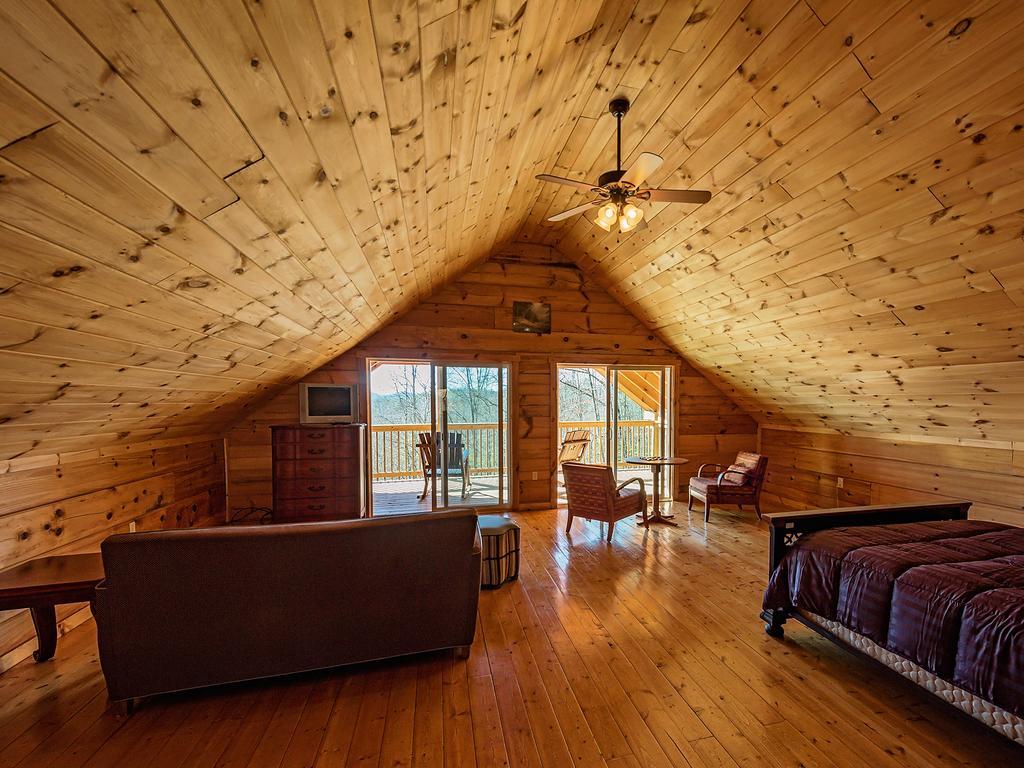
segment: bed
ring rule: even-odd
[[[888,667],[1024,746],[1024,529],[998,523],[968,519],[969,502],[860,507],[765,514],[770,527],[770,576],[761,613],[767,634],[782,638],[786,620],[795,619],[831,639]]]

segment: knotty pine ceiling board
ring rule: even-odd
[[[367,0],[0,0],[0,459],[218,431],[253,404],[359,342],[497,250],[514,241],[554,246],[606,285],[624,304],[763,422],[864,432],[1012,441],[1020,434],[1024,245],[1024,5],[1008,0]],[[543,172],[592,181],[614,165],[615,131],[606,103],[618,95],[633,102],[622,129],[625,163],[648,151],[666,158],[651,183],[712,190],[706,206],[646,204],[647,229],[623,237],[605,233],[583,217],[552,225],[546,217],[582,202],[581,193],[534,179]]]

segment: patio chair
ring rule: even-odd
[[[759,520],[761,516],[759,499],[766,472],[768,461],[767,457],[755,453],[742,451],[737,454],[734,463],[727,468],[711,463],[701,465],[696,476],[690,477],[689,486],[688,510],[692,510],[694,499],[704,500],[704,522],[709,520],[711,504],[736,504],[741,511],[744,503],[752,504]],[[704,474],[706,468],[710,468],[714,474],[708,476]]]
[[[591,434],[590,430],[584,429],[573,429],[567,431],[562,439],[557,460],[559,466],[568,461],[581,462],[591,439]]]
[[[605,465],[592,465],[575,462],[567,462],[561,466],[564,474],[568,507],[568,518],[566,532],[568,534],[575,516],[608,523],[607,541],[611,541],[616,521],[638,514],[642,514],[645,525],[647,521],[647,499],[643,478],[632,478],[616,486],[611,466]],[[629,483],[639,483],[639,488],[626,488]]]
[[[457,432],[449,432],[448,436],[446,469],[447,477],[460,477],[462,482],[461,489],[461,498],[465,500],[468,488],[472,487],[469,468],[469,451],[464,447],[462,434]],[[435,433],[432,440],[430,432],[418,433],[418,447],[424,478],[424,489],[418,500],[422,501],[429,491],[430,479],[433,475],[440,476],[442,469],[437,459],[442,442],[442,433]]]

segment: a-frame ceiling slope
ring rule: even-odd
[[[519,237],[552,244],[601,276],[624,304],[694,362],[716,376],[745,408],[764,422],[835,428],[843,431],[1008,441],[1024,437],[1024,3],[1016,2],[750,2],[738,17],[724,2],[686,41],[686,26],[644,82],[603,80],[601,87],[633,96],[625,152],[660,152],[667,161],[651,181],[660,186],[711,189],[715,196],[704,207],[649,205],[648,229],[624,236],[609,235],[583,218],[559,230],[545,227],[544,217],[579,200],[554,186],[545,187]],[[608,166],[611,121],[586,112],[553,165],[553,172],[592,179]],[[613,52],[626,74],[643,60]],[[660,18],[642,39],[654,38]]]
[[[761,418],[858,430],[922,432],[1011,440],[1017,426],[1022,213],[1023,4],[1016,2],[849,0],[546,0],[0,0],[0,458],[216,430],[256,398],[352,346],[505,242],[517,239],[553,244],[593,272],[685,355],[716,373]],[[614,124],[605,107],[613,95],[633,100],[625,125],[626,162],[645,150],[667,158],[655,184],[706,187],[716,194],[706,206],[648,206],[649,230],[608,238],[584,219],[550,226],[545,217],[584,199],[533,179],[541,171],[591,180],[614,163]]]

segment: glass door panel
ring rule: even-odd
[[[421,438],[431,431],[432,397],[430,364],[410,361],[370,360],[368,373],[370,401],[370,441],[372,514],[379,515],[431,510],[430,481],[427,463],[420,448]]]
[[[464,506],[495,506],[509,504],[508,483],[509,450],[508,423],[508,370],[506,366],[481,366],[435,365],[434,382],[435,386],[434,409],[435,436],[437,441],[438,471],[435,479],[434,504],[436,509]]]
[[[558,369],[558,388],[557,392],[558,408],[558,493],[560,502],[565,503],[564,484],[561,468],[562,461],[578,461],[591,464],[608,464],[611,433],[609,427],[608,370],[606,366],[560,365]]]
[[[637,476],[643,479],[649,494],[653,492],[653,474],[651,468],[626,463],[626,457],[670,456],[672,452],[669,412],[671,368],[630,368],[616,367],[611,370],[611,391],[615,394],[611,399],[614,466],[618,483]],[[671,485],[670,472],[660,472],[659,492],[664,499]]]

